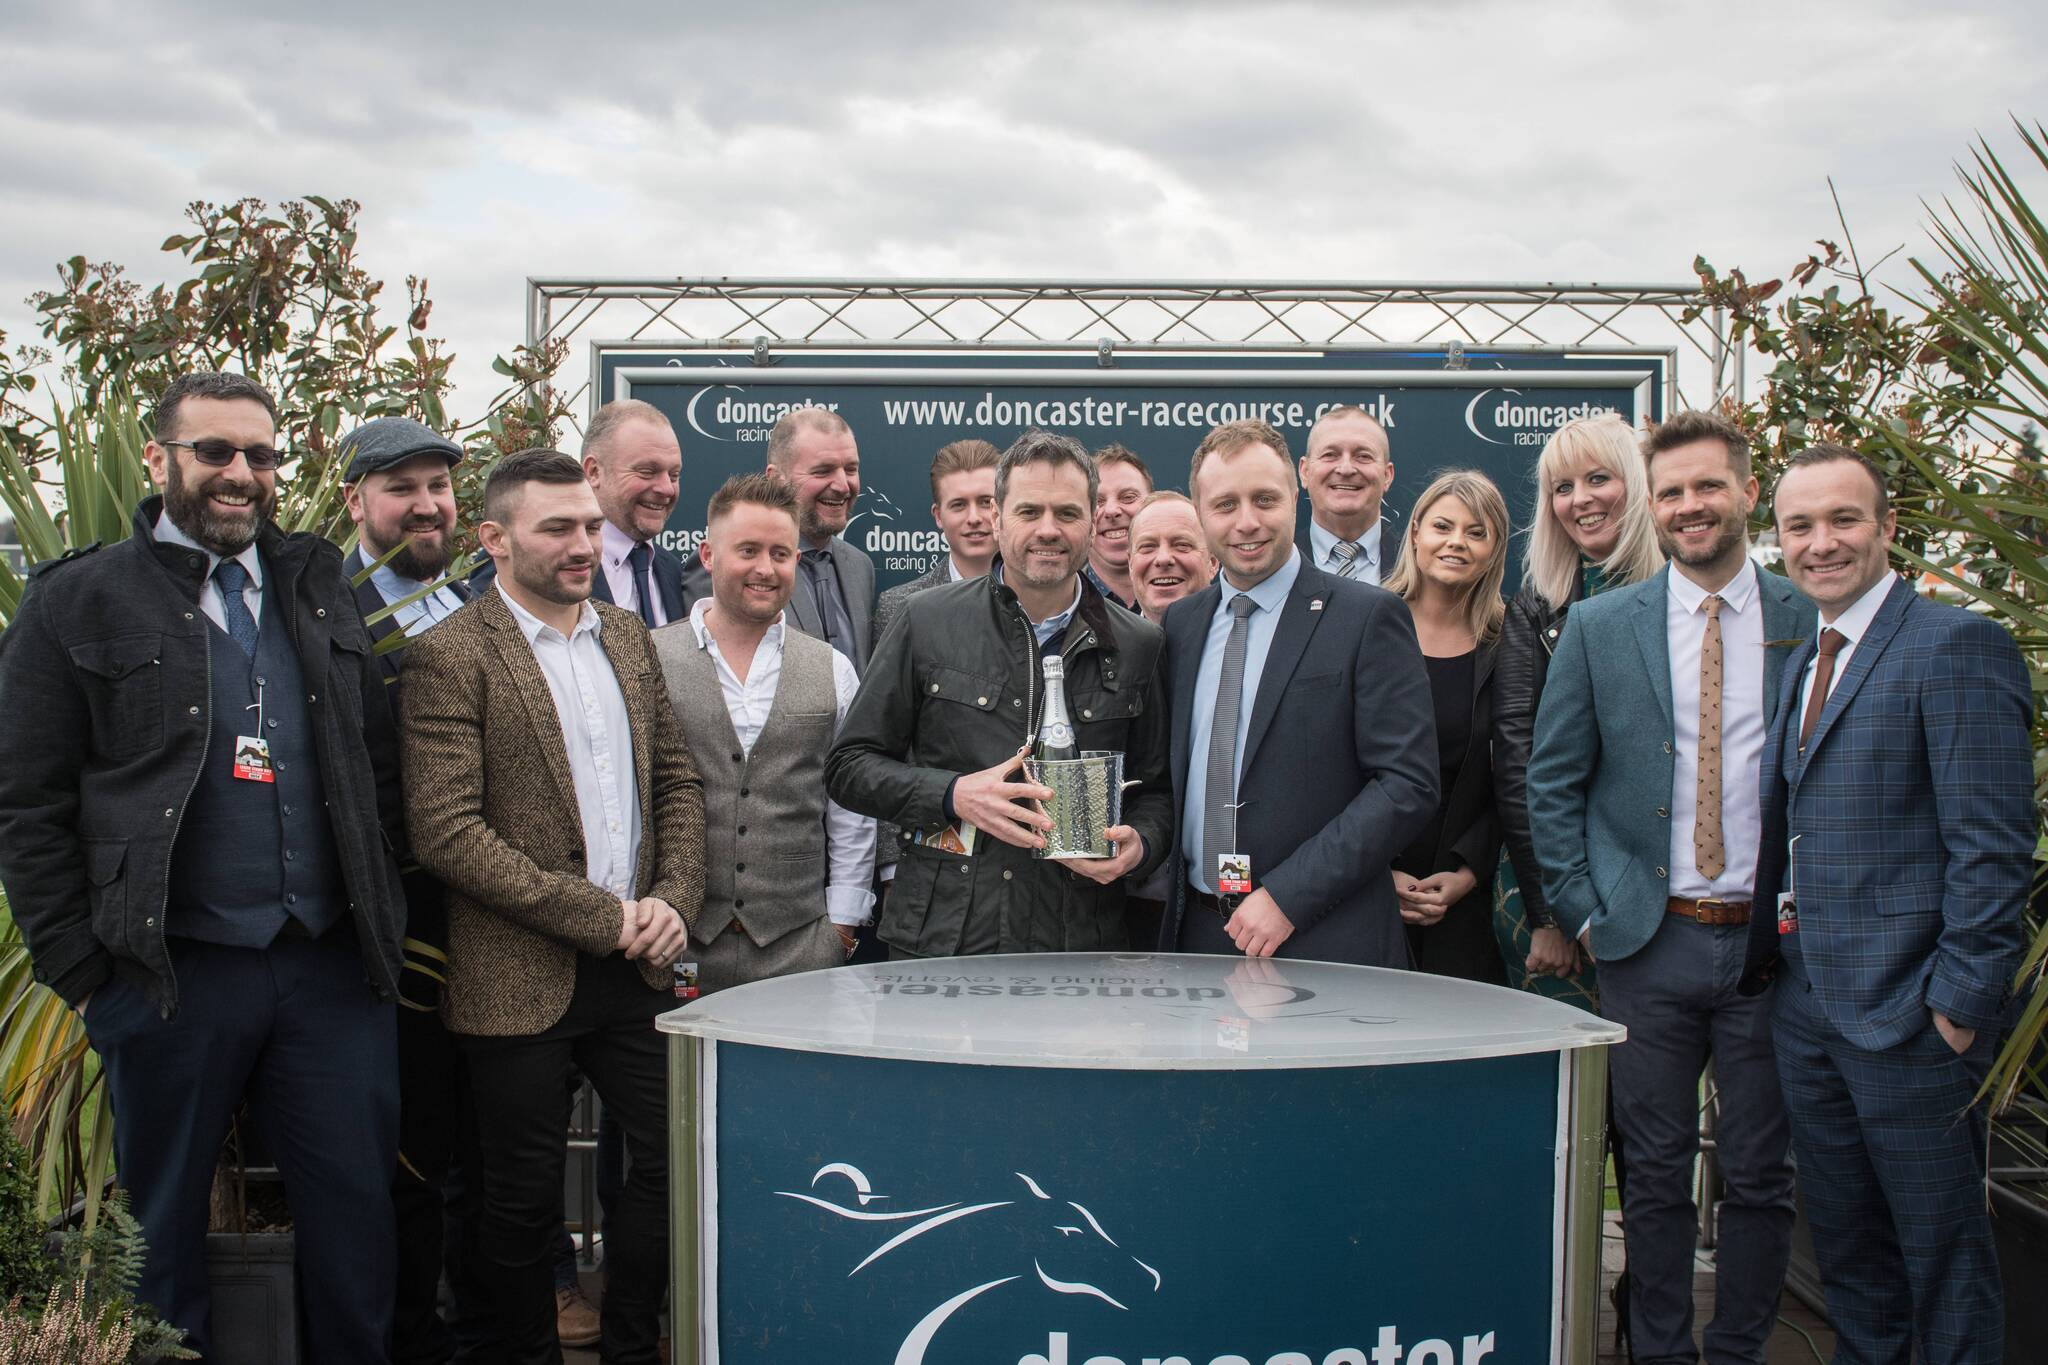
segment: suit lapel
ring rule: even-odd
[[[1192,605],[1182,608],[1169,618],[1175,637],[1173,642],[1175,667],[1172,675],[1171,722],[1171,744],[1172,768],[1177,817],[1189,770],[1188,747],[1196,684],[1205,637],[1220,597],[1221,589],[1213,584],[1190,599]]]
[[[1674,732],[1675,724],[1670,673],[1670,658],[1666,611],[1666,601],[1669,590],[1668,576],[1671,571],[1668,566],[1650,581],[1655,587],[1641,596],[1635,605],[1635,631],[1644,666],[1660,709],[1666,733]]]
[[[1767,765],[1764,770],[1767,779],[1780,780],[1794,790],[1803,771],[1804,755],[1798,751],[1796,727],[1803,722],[1802,710],[1797,704],[1805,668],[1815,655],[1815,641],[1808,639],[1792,650],[1778,684],[1786,699],[1770,729],[1764,764],[1775,764],[1776,771]]]
[[[614,602],[601,552],[595,559],[592,566],[592,600],[610,604]]]
[[[1856,642],[1845,670],[1833,683],[1814,730],[1805,748],[1804,762],[1809,765],[1835,723],[1872,671],[1877,660],[1897,631],[1914,594],[1905,581],[1896,577],[1864,637]]]
[[[849,544],[841,537],[834,537],[830,544],[831,554],[854,635],[854,663],[862,669],[871,652],[872,606],[872,563],[864,553]]]
[[[675,553],[656,547],[651,556],[650,571],[663,605],[665,621],[672,623],[682,620],[687,614],[683,604],[682,579],[682,561]]]
[[[804,569],[800,562],[795,573],[793,593],[788,608],[799,629],[804,633],[820,639],[824,639],[824,632],[815,597]]]
[[[1321,606],[1329,593],[1324,574],[1303,563],[1294,586],[1284,603],[1262,670],[1242,756],[1239,762],[1240,774],[1249,770],[1263,737],[1274,716],[1283,693],[1324,614]]]
[[[506,675],[511,678],[528,714],[530,725],[551,775],[556,780],[565,809],[576,810],[577,800],[562,728],[547,681],[530,646],[499,593],[483,593],[481,608],[485,624],[489,626]]]
[[[1757,577],[1761,591],[1764,633],[1766,641],[1764,665],[1764,697],[1766,717],[1775,717],[1781,704],[1786,662],[1797,649],[1796,645],[1782,644],[1773,646],[1768,642],[1810,639],[1812,632],[1791,584],[1781,576],[1758,570]]]

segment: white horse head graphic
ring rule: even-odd
[[[875,1193],[867,1175],[855,1166],[837,1162],[820,1167],[809,1184],[815,1192],[828,1178],[845,1181],[849,1189],[836,1200],[811,1192],[777,1191],[780,1196],[811,1205],[880,1237],[847,1273],[856,1276],[913,1241],[944,1229],[1003,1221],[1006,1237],[1021,1242],[1030,1258],[1029,1268],[965,1288],[936,1306],[914,1325],[900,1347],[893,1365],[922,1365],[926,1350],[941,1327],[971,1301],[1003,1286],[1034,1283],[1056,1294],[1091,1297],[1119,1310],[1129,1311],[1126,1299],[1139,1292],[1157,1292],[1163,1280],[1157,1270],[1122,1249],[1093,1213],[1077,1202],[1054,1199],[1029,1174],[1014,1173],[1021,1187],[1009,1197],[976,1202],[956,1201],[911,1209],[887,1209],[890,1196]]]

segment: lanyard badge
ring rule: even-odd
[[[255,734],[236,736],[232,760],[232,776],[237,780],[272,783],[276,780],[269,744],[262,736],[263,725],[262,684],[259,679],[257,686],[257,700],[250,708],[257,712]]]

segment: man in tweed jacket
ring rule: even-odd
[[[449,974],[442,1010],[471,1067],[487,1202],[479,1240],[512,1360],[558,1360],[549,1247],[558,1219],[572,1068],[588,1077],[624,1128],[632,1164],[619,1207],[609,1209],[602,1359],[625,1365],[657,1360],[658,1314],[667,1280],[666,1059],[651,1020],[671,1000],[671,969],[703,898],[702,787],[669,704],[645,625],[633,613],[589,600],[604,518],[578,464],[558,452],[533,450],[506,457],[488,482],[480,538],[499,569],[494,585],[411,646],[401,707],[407,813],[418,862],[448,888]]]

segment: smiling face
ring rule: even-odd
[[[550,483],[535,481],[521,486],[505,505],[502,521],[485,520],[479,527],[480,540],[496,562],[499,571],[531,598],[560,605],[574,605],[590,597],[605,518],[589,483]]]
[[[162,433],[165,439],[186,442],[223,438],[238,450],[226,466],[212,467],[200,463],[188,445],[168,447],[152,439],[144,453],[153,480],[163,492],[166,511],[174,525],[206,549],[224,557],[236,555],[253,542],[262,523],[273,515],[276,505],[276,470],[251,470],[241,448],[275,445],[275,424],[262,404],[252,400],[190,397],[177,406],[176,430]]]
[[[1322,418],[1311,431],[1307,450],[1299,462],[1299,473],[1317,523],[1344,539],[1355,539],[1373,525],[1381,513],[1383,499],[1395,475],[1386,434],[1376,421],[1357,413]]]
[[[1130,524],[1130,569],[1134,592],[1144,616],[1157,623],[1171,603],[1206,587],[1212,581],[1217,565],[1209,553],[1196,512],[1190,504],[1174,499],[1163,499],[1142,508]]]
[[[1087,557],[1091,535],[1091,515],[1086,471],[1066,461],[1038,460],[1017,465],[1008,474],[1005,500],[999,513],[998,532],[1006,583],[1046,591],[1065,590]]]
[[[797,492],[801,535],[815,544],[844,531],[860,493],[859,452],[851,430],[800,426],[791,441],[787,465],[779,470]]]
[[[994,554],[996,515],[994,496],[995,469],[991,467],[958,471],[941,477],[938,484],[938,501],[932,505],[932,515],[943,534],[954,558],[961,564],[986,566]]]
[[[1143,474],[1130,463],[1119,460],[1100,463],[1098,469],[1098,490],[1094,513],[1093,560],[1119,576],[1130,568],[1130,521],[1151,491]]]
[[[710,575],[716,608],[725,616],[762,625],[772,624],[788,603],[794,587],[798,550],[796,521],[786,510],[740,501],[722,513],[707,529],[700,553]]]
[[[584,469],[606,520],[637,542],[647,542],[662,530],[678,497],[681,459],[678,441],[666,420],[627,420],[613,431],[600,450],[584,455]]]
[[[445,456],[429,452],[390,468],[372,472],[345,490],[346,506],[358,529],[364,561],[374,563],[403,543],[403,547],[387,563],[400,576],[424,582],[439,577],[449,563],[457,514],[452,469]]]
[[[1213,452],[1202,462],[1194,488],[1194,499],[1209,548],[1233,586],[1248,590],[1282,567],[1293,550],[1296,489],[1287,460],[1271,446],[1254,442],[1228,454]]]
[[[1698,581],[1717,587],[1734,573],[1747,549],[1747,522],[1760,490],[1756,478],[1740,478],[1731,463],[1727,445],[1709,437],[1655,454],[1649,465],[1652,510],[1660,543],[1667,556]]]
[[[1485,573],[1500,550],[1490,526],[1461,499],[1447,494],[1418,511],[1410,530],[1417,569],[1424,579],[1454,591],[1464,589]]]
[[[1549,511],[1584,557],[1600,562],[1612,554],[1623,530],[1622,517],[1627,487],[1620,476],[1590,458],[1579,468],[1554,481],[1547,493]]]
[[[1870,473],[1854,460],[1838,459],[1789,469],[1779,480],[1774,493],[1778,538],[1792,584],[1817,604],[1823,619],[1830,622],[1890,573],[1889,556],[1896,529],[1896,514],[1889,508],[1879,514],[1877,492]]]

